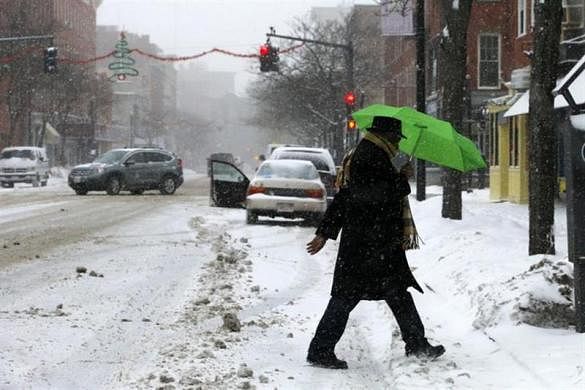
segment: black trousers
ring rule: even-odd
[[[310,344],[309,351],[309,355],[333,353],[335,346],[342,336],[346,326],[350,313],[360,301],[360,298],[332,297],[318,325],[315,335]],[[385,300],[393,313],[399,326],[404,342],[411,345],[422,343],[426,340],[425,337],[424,327],[418,313],[411,295],[408,291],[402,290],[397,292]]]

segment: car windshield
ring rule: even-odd
[[[24,149],[26,150],[18,149],[14,149],[10,150],[6,150],[1,153],[0,157],[1,159],[20,158],[34,160],[34,155],[32,150]]]
[[[278,153],[275,157],[279,160],[285,159],[294,160],[301,160],[310,161],[314,165],[317,170],[322,171],[329,171],[330,169],[326,161],[317,154],[311,153],[289,152]]]
[[[98,157],[94,162],[99,163],[110,164],[118,162],[129,152],[125,150],[112,150]]]
[[[295,179],[313,180],[319,178],[319,176],[314,166],[310,164],[302,163],[298,161],[276,161],[268,161],[262,164],[256,175],[259,178],[272,178]]]

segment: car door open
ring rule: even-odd
[[[210,196],[212,205],[220,207],[245,207],[246,194],[249,183],[249,179],[234,165],[227,162],[215,160],[211,160],[211,175]]]

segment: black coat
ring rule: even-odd
[[[333,296],[351,297],[368,300],[378,300],[385,299],[398,289],[405,289],[411,286],[422,292],[410,270],[402,245],[403,227],[401,199],[410,193],[410,186],[406,177],[396,172],[387,154],[381,149],[369,141],[363,139],[354,151],[350,166],[350,181],[347,188],[342,188],[335,196],[316,233],[331,239],[336,239],[340,230],[342,231],[331,294]]]

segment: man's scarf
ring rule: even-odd
[[[418,249],[419,247],[420,236],[418,235],[409,204],[408,195],[401,200],[402,206],[403,232],[403,239],[402,241],[404,250],[413,249]],[[387,154],[389,159],[392,164],[392,159],[398,154],[398,150],[388,141],[370,132],[367,132],[363,139],[371,142],[381,149]],[[352,148],[344,157],[342,163],[342,168],[338,174],[336,180],[336,184],[339,188],[346,187],[350,180],[350,173],[351,159],[356,148]],[[393,165],[392,165],[392,169],[396,171]]]

